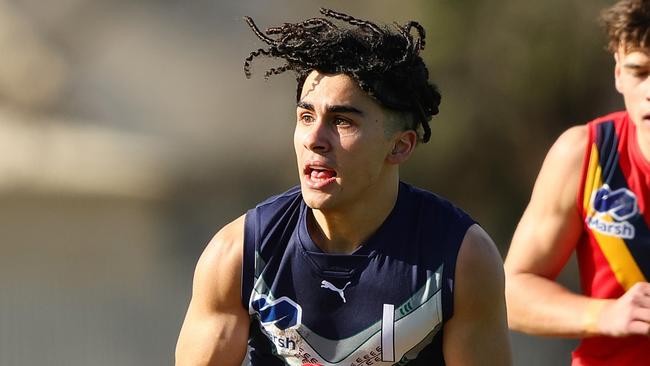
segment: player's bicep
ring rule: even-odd
[[[239,366],[244,358],[248,336],[249,317],[246,311],[241,304],[241,273],[243,218],[240,218],[220,231],[208,245],[198,262],[194,276],[192,298],[179,337],[176,350],[176,365],[228,365]]]
[[[554,279],[567,261],[577,242],[581,233],[582,224],[576,202],[588,132],[586,126],[579,126],[568,130],[558,139],[547,155],[534,186],[530,201],[515,231],[506,260],[505,266],[507,274],[530,273]]]
[[[454,308],[452,317],[444,326],[443,350],[446,364],[452,366],[461,365],[466,366],[479,365],[486,366],[511,365],[511,355],[504,294],[504,275],[501,257],[494,244],[487,234],[478,225],[474,225],[468,231],[462,244],[458,255],[454,285]]]

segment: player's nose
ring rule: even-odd
[[[322,153],[327,151],[331,148],[331,144],[329,142],[329,133],[326,122],[319,118],[312,124],[306,127],[303,137],[303,143],[304,147],[311,151]]]

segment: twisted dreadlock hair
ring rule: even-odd
[[[314,70],[328,74],[343,73],[353,78],[363,90],[389,109],[409,114],[411,122],[406,128],[417,131],[420,124],[424,132],[421,141],[426,142],[430,139],[431,133],[429,122],[438,112],[441,97],[436,86],[428,82],[428,71],[420,55],[425,45],[425,30],[418,22],[410,21],[403,25],[394,23],[394,29],[327,9],[321,8],[320,13],[327,17],[342,21],[354,27],[341,28],[325,18],[311,18],[298,23],[285,23],[281,26],[268,28],[265,32],[261,31],[250,17],[243,18],[257,37],[269,46],[250,53],[243,64],[246,77],[250,79],[252,60],[260,56],[280,58],[286,60],[283,65],[266,71],[265,78],[291,70],[297,74],[297,100],[299,100],[303,85],[310,72]],[[418,34],[415,38],[412,34],[414,28]]]

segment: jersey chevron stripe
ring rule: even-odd
[[[618,189],[622,188],[630,190],[618,164],[618,140],[613,123],[603,123],[598,126],[596,143],[592,145],[587,176],[585,183],[584,198],[585,210],[588,218],[599,214],[595,212],[593,199],[597,190],[607,184]],[[602,252],[606,258],[612,271],[620,285],[626,290],[639,281],[646,281],[646,277],[638,264],[644,265],[650,260],[643,255],[636,255],[645,244],[640,242],[649,237],[642,234],[643,231],[649,234],[647,226],[643,220],[636,220],[634,227],[637,232],[634,238],[626,239],[601,233],[596,230],[590,230]],[[598,218],[606,223],[616,222],[608,213],[602,213]],[[646,264],[643,268],[650,268]]]
[[[629,251],[625,242],[623,239],[610,236],[593,231],[594,236],[598,242],[601,249],[608,261],[613,272],[621,286],[626,290],[637,282],[646,281],[644,276],[641,272],[634,258]]]
[[[593,208],[591,205],[592,192],[602,185],[602,170],[599,163],[599,156],[597,144],[592,144],[587,173],[587,177],[585,180],[583,207],[587,217],[593,216]]]
[[[441,319],[440,313],[441,292],[437,291],[427,302],[413,311],[408,316],[396,321],[394,329],[395,339],[395,348],[394,357],[401,360],[408,353],[424,341],[430,338],[434,335],[417,333],[423,328],[417,326],[425,322],[432,322],[434,318]],[[315,337],[304,326],[305,330],[299,329],[297,333],[310,335],[305,340],[304,346],[305,352],[313,356],[318,355],[318,362],[324,366],[350,365],[357,359],[361,359],[375,350],[381,351],[381,322],[377,322],[374,326],[361,334],[367,335],[369,330],[375,330],[371,335],[360,343],[356,336],[345,340],[338,341],[338,346],[347,348],[350,353],[342,356],[334,347],[335,353],[330,358],[317,352],[313,345]],[[394,361],[389,362],[376,362],[372,365],[393,365]],[[336,340],[325,340],[336,345]]]
[[[399,360],[406,356],[415,356],[420,349],[428,344],[435,333],[427,330],[425,335],[421,333],[424,328],[418,326],[423,323],[433,324],[437,331],[442,321],[441,286],[436,279],[442,274],[443,268],[443,264],[434,272],[430,272],[426,283],[405,302],[393,310],[394,353],[392,358]],[[296,329],[288,329],[280,330],[270,323],[263,326],[265,335],[270,339],[286,337],[294,339],[298,336],[301,340],[301,353],[314,357],[324,366],[333,366],[354,364],[355,360],[375,352],[379,354],[382,348],[382,319],[378,319],[374,324],[351,337],[342,340],[328,339],[319,335],[303,324],[299,325]],[[257,278],[251,298],[251,303],[262,298],[277,300],[261,278]],[[302,365],[293,358],[288,358],[284,361],[291,365]],[[395,361],[388,362],[376,362],[372,365],[393,365]],[[257,313],[251,306],[248,311],[252,314]],[[282,350],[276,350],[278,355],[283,357]]]
[[[602,169],[604,176],[602,177],[605,182],[609,183],[613,174],[617,170],[619,158],[618,148],[619,144],[619,140],[613,123],[609,122],[599,125],[596,142],[599,149],[599,163]]]
[[[634,284],[634,280],[642,281],[646,281],[650,274],[650,255],[648,255],[647,242],[650,237],[650,232],[646,222],[642,219],[641,215],[637,215],[630,218],[628,222],[633,225],[636,233],[633,238],[627,238],[623,239],[628,252],[631,256],[634,263],[633,267],[630,263],[629,271],[630,277],[625,281],[630,286]],[[616,133],[613,121],[601,124],[599,134],[603,136],[603,144],[599,150],[607,154],[609,158],[603,159],[604,154],[600,154],[600,162],[605,174],[605,182],[618,189],[622,188],[632,193],[631,187],[628,184],[627,180],[620,167],[619,138]],[[628,273],[628,267],[622,264],[623,270],[619,273],[623,274]],[[621,282],[625,289],[630,288]],[[622,262],[628,258],[621,258]]]
[[[394,318],[394,304],[384,304],[382,321],[381,342],[382,356],[380,360],[394,362],[394,348],[395,350],[394,341],[394,327],[395,323]]]
[[[627,248],[626,244],[622,239],[598,233],[595,229],[592,233],[607,260],[611,269],[620,285],[625,289],[627,289],[636,282],[644,278],[639,269],[634,259]],[[587,217],[592,217],[595,213],[592,203],[593,193],[603,185],[602,176],[602,168],[600,162],[598,146],[593,144],[591,150],[587,178],[585,182],[584,197],[584,210],[587,214]]]
[[[634,238],[630,239],[625,239],[629,251],[634,259],[641,274],[640,281],[647,282],[650,277],[650,258],[648,244],[650,237],[650,230],[647,225],[647,222],[639,215],[629,220],[636,230],[636,234]]]

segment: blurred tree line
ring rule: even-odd
[[[504,253],[514,228],[528,201],[534,180],[547,150],[561,132],[570,126],[586,122],[604,113],[624,107],[613,86],[613,58],[605,49],[605,36],[597,21],[599,11],[612,1],[567,1],[553,0],[540,2],[508,0],[485,1],[472,0],[422,2],[422,18],[429,35],[425,54],[430,64],[431,78],[439,84],[443,97],[440,115],[434,119],[434,136],[430,146],[421,146],[413,164],[406,167],[405,176],[452,198],[472,213],[491,233]]]

